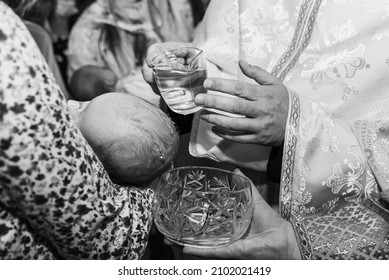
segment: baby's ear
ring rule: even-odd
[[[71,109],[75,110],[82,111],[92,102],[90,101],[82,101],[72,100],[68,100],[67,103],[68,108]]]
[[[91,101],[84,101],[68,100],[67,102],[67,106],[70,114],[77,125],[79,124],[80,115],[82,111],[86,108]]]

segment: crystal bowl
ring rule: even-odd
[[[163,236],[172,242],[180,245],[198,247],[219,247],[229,245],[242,237],[249,227],[252,218],[253,210],[252,192],[250,181],[246,178],[232,172],[215,168],[214,167],[184,167],[171,169],[162,175],[160,182],[155,192],[153,208],[154,223]]]

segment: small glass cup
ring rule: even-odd
[[[160,183],[155,192],[153,207],[154,222],[159,231],[170,241],[180,245],[206,248],[226,246],[242,237],[250,225],[253,213],[253,206],[251,184],[248,179],[232,172],[220,169],[208,167],[194,167],[179,167],[168,171],[162,175]]]
[[[181,47],[179,48],[171,49],[157,54],[151,61],[154,76],[162,97],[171,110],[179,114],[186,115],[199,111],[202,108],[195,105],[194,99],[197,94],[207,92],[203,85],[204,82],[207,77],[206,63],[205,62],[202,50],[194,47]]]

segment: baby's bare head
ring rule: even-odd
[[[151,182],[169,168],[178,149],[179,138],[173,122],[163,111],[143,99],[133,95],[121,93],[107,93],[93,99],[79,117],[78,125],[82,133],[104,166],[114,182],[123,185],[145,184]]]

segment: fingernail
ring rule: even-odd
[[[200,94],[195,97],[195,102],[197,105],[201,105],[204,104],[205,100],[205,96],[202,94]]]
[[[213,88],[214,84],[213,80],[209,79],[206,79],[204,83],[204,87],[207,88]]]

